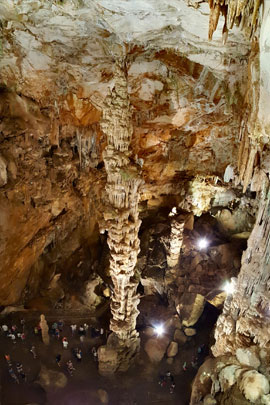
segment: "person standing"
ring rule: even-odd
[[[57,354],[56,357],[56,362],[59,367],[61,366],[61,354]]]
[[[66,364],[67,365],[67,369],[71,377],[72,375],[73,377],[73,372],[75,369],[71,360],[68,360]]]
[[[62,340],[63,348],[66,349],[68,348],[68,341],[66,337],[65,336]]]
[[[69,327],[71,327],[72,336],[74,336],[75,332],[76,332],[77,326],[76,324],[73,324]]]
[[[36,359],[37,358],[36,349],[34,345],[33,344],[30,350],[30,351],[32,354],[34,359]]]
[[[18,384],[19,384],[19,382],[18,378],[15,373],[13,369],[11,368],[9,368],[9,373],[12,379]]]

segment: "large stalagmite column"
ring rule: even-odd
[[[131,163],[129,147],[133,131],[131,121],[127,83],[124,68],[117,64],[115,75],[115,86],[107,100],[107,104],[103,113],[102,131],[107,135],[107,146],[103,154],[107,178],[106,192],[107,196],[107,202],[104,214],[105,224],[108,234],[108,243],[110,250],[110,274],[114,285],[111,304],[112,319],[109,327],[113,333],[109,337],[107,345],[99,350],[99,369],[102,374],[111,373],[118,369],[123,370],[127,369],[139,346],[139,338],[136,329],[136,319],[139,312],[137,308],[139,301],[139,297],[136,292],[139,279],[136,273],[135,268],[139,251],[139,241],[138,234],[140,223],[138,211],[139,195],[139,187],[142,182],[139,175],[139,166]]]

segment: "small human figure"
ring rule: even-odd
[[[80,325],[79,330],[78,329],[79,336],[80,336],[84,335],[85,331],[83,325]]]
[[[22,335],[20,336],[22,341],[24,341],[26,337],[24,332],[20,334]]]
[[[5,358],[10,368],[11,366],[12,368],[11,358],[10,360],[10,356],[11,355],[7,354],[6,353]]]
[[[12,342],[15,344],[16,342],[16,337],[14,333],[11,333],[7,336],[10,337]]]
[[[73,372],[75,369],[71,360],[68,360],[66,364],[67,365],[67,369],[71,377],[72,375],[73,377]]]
[[[59,340],[60,338],[60,332],[58,328],[57,327],[54,331],[54,333],[57,339]]]
[[[62,342],[64,350],[65,349],[69,348],[68,347],[68,341],[66,337],[63,337]]]
[[[74,349],[76,350],[75,354],[78,362],[81,362],[82,358],[82,350],[77,348],[78,349]]]
[[[97,362],[98,360],[98,354],[96,349],[95,346],[94,346],[91,351],[92,351],[93,357],[94,357],[94,361]]]
[[[54,336],[55,334],[55,332],[58,327],[57,323],[55,322],[54,322],[51,327],[52,333]]]
[[[198,361],[197,357],[193,357],[191,363],[192,368],[196,369],[198,366]]]
[[[100,335],[102,336],[104,333],[104,328],[102,326],[100,329]]]
[[[175,383],[173,381],[172,384],[170,386],[170,394],[173,394],[174,392],[175,387]]]
[[[84,328],[85,334],[86,334],[89,328],[89,325],[86,323],[85,322],[83,326]]]
[[[82,335],[80,337],[80,342],[83,343],[85,339],[85,337],[86,336]]]
[[[59,331],[62,332],[63,331],[64,321],[63,320],[59,320],[57,324]]]
[[[36,349],[34,345],[33,344],[30,350],[30,351],[32,354],[34,359],[36,359],[37,358]]]
[[[197,352],[199,353],[197,354],[202,354],[205,348],[205,344],[203,344],[199,346]]]
[[[183,364],[182,369],[183,367],[183,371],[187,371],[187,363],[186,360]]]
[[[77,326],[76,324],[73,324],[69,327],[71,327],[72,336],[74,336],[75,332],[76,332]]]
[[[57,354],[56,357],[56,362],[59,367],[61,366],[61,354]]]
[[[19,382],[18,378],[15,373],[13,369],[11,368],[9,368],[9,373],[12,379],[18,384],[19,384]]]
[[[17,371],[20,376],[23,380],[24,381],[26,381],[26,376],[23,369],[22,363],[17,363],[16,365]]]
[[[8,326],[5,324],[4,323],[1,327],[3,333],[6,334],[8,333]]]
[[[24,331],[25,327],[25,321],[23,317],[20,321],[21,327],[22,327],[22,331]]]
[[[164,375],[160,375],[159,382],[158,383],[162,388],[166,386],[166,382],[165,377]]]
[[[15,333],[17,329],[17,326],[16,325],[12,325],[11,330],[14,334]]]
[[[39,331],[38,327],[36,325],[34,328],[34,334],[37,335],[38,335]]]

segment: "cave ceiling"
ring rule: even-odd
[[[10,273],[1,272],[1,304],[17,303],[35,265],[37,274],[43,270],[36,264],[48,247],[58,243],[62,246],[52,260],[55,265],[60,256],[66,258],[90,240],[102,211],[103,192],[106,181],[102,153],[107,143],[100,125],[106,98],[115,86],[115,65],[120,63],[125,73],[128,89],[133,129],[130,151],[131,159],[142,168],[141,209],[157,207],[169,201],[177,202],[181,208],[200,214],[210,209],[210,202],[216,199],[216,205],[228,204],[236,198],[237,191],[230,191],[223,181],[224,172],[229,165],[236,169],[239,144],[239,130],[245,106],[251,48],[250,39],[235,25],[229,32],[226,44],[222,42],[223,16],[219,20],[211,42],[208,38],[210,8],[206,1],[165,0],[134,1],[86,0],[45,1],[33,0],[7,0],[0,4],[1,29],[2,33],[0,64],[1,97],[0,101],[1,121],[0,171],[1,241],[0,255],[3,268],[10,268]],[[8,290],[11,285],[13,289],[12,295]]]

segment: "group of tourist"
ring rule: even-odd
[[[81,343],[83,342],[88,333],[90,338],[94,338],[106,336],[107,338],[107,331],[106,334],[103,328],[92,327],[85,323],[78,326],[74,323],[70,325],[71,336],[70,340],[76,336],[76,331]],[[14,344],[19,341],[24,341],[28,335],[25,331],[25,319],[20,319],[20,329],[15,324],[10,327],[4,323],[1,327],[1,333],[11,339]],[[16,372],[10,359],[10,355],[6,353],[5,358],[7,362],[10,377],[19,385],[20,381],[26,382],[26,375],[23,369],[23,365],[20,363],[16,363]],[[63,349],[68,349],[69,343],[67,336],[60,337],[64,329],[64,320],[60,320],[57,322],[53,322],[49,329],[49,334],[59,340],[61,338]],[[71,350],[74,357],[78,362],[82,362],[82,348],[76,347]],[[66,363],[67,371],[71,377],[75,369],[70,358]],[[96,346],[90,348],[89,354],[93,357],[94,361],[97,361],[98,357]],[[42,332],[40,324],[34,326],[33,331],[36,336],[41,335]],[[32,344],[29,351],[30,351],[34,359],[37,359],[36,347]],[[62,354],[56,354],[56,364],[61,367]]]
[[[169,387],[169,390],[170,394],[173,394],[175,389],[175,382],[174,377],[171,373],[170,371],[167,371],[165,375],[162,375],[160,376],[158,384],[163,388],[165,387]]]

